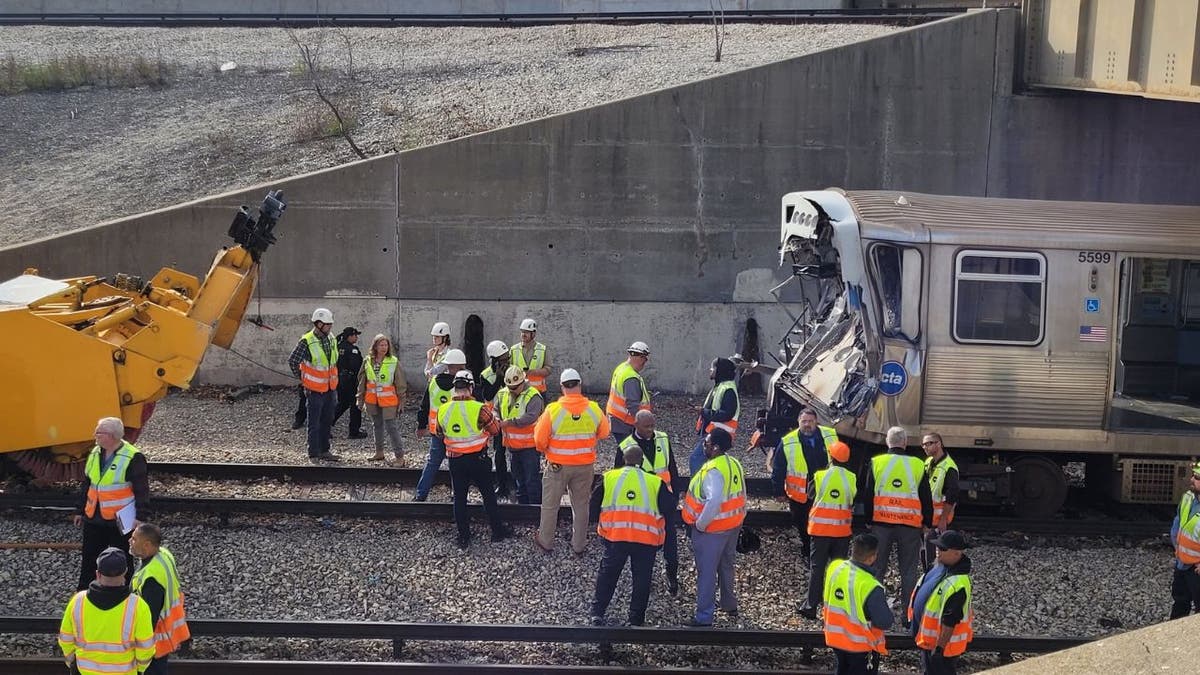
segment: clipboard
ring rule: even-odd
[[[122,534],[129,534],[134,529],[136,522],[136,504],[130,503],[118,510],[116,514],[117,523],[121,530]]]

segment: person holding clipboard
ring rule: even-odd
[[[82,527],[82,560],[78,590],[86,590],[95,577],[97,557],[108,547],[117,547],[128,556],[130,532],[145,519],[149,500],[146,457],[133,445],[124,440],[124,425],[121,419],[113,417],[99,419],[95,432],[96,446],[90,451],[86,463],[78,509],[72,519],[76,527]],[[130,566],[125,575],[127,584],[133,571]]]

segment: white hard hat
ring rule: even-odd
[[[444,322],[436,322],[431,329],[431,336],[448,336],[450,333],[450,328],[448,324]]]
[[[646,355],[650,355],[650,350],[647,344],[642,341],[636,341],[631,344],[627,350],[630,354]]]
[[[562,371],[560,378],[560,384],[574,381],[578,383],[581,379],[580,375],[576,369],[568,368]]]
[[[450,349],[445,354],[441,361],[447,365],[466,365],[467,361],[464,353],[458,349]]]
[[[465,370],[460,370],[454,375],[453,384],[454,387],[460,389],[464,389],[469,386],[473,386],[475,381],[473,374],[470,370],[463,369]]]
[[[513,365],[506,370],[504,377],[504,383],[508,386],[515,386],[527,380],[524,370],[521,367]]]
[[[333,324],[333,316],[331,311],[326,308],[317,308],[312,315],[311,321],[315,322],[319,321],[328,324]]]
[[[520,330],[525,331],[537,332],[537,324],[535,320],[531,318],[526,318],[520,322]]]
[[[502,341],[498,340],[494,340],[487,345],[486,350],[487,355],[491,358],[497,358],[509,353],[509,346]]]

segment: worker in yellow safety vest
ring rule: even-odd
[[[643,626],[652,583],[652,573],[656,552],[665,540],[668,525],[665,514],[675,504],[665,483],[652,473],[644,470],[642,449],[635,443],[623,450],[624,466],[607,471],[592,492],[591,510],[599,513],[598,533],[604,542],[605,553],[601,561],[591,613],[591,625],[604,625],[604,617],[627,559],[630,563],[632,590],[628,617],[629,625]]]
[[[141,560],[140,566],[133,578],[132,589],[148,606],[154,623],[155,643],[155,656],[149,668],[145,671],[147,675],[166,675],[168,671],[168,659],[190,636],[176,560],[172,553],[161,545],[162,537],[160,529],[156,525],[144,523],[136,528],[131,537],[130,546],[132,554]]]
[[[551,371],[550,361],[546,345],[535,340],[538,328],[537,323],[533,318],[525,318],[519,325],[521,337],[519,342],[511,345],[512,364],[518,366],[525,372],[528,383],[545,397],[547,389],[547,379]]]
[[[915,642],[921,651],[921,659],[924,675],[955,675],[957,659],[962,655],[973,638],[972,585],[969,576],[973,564],[963,551],[970,546],[959,532],[947,530],[934,540],[938,563],[921,577],[909,602],[907,616]]]
[[[857,482],[855,474],[847,466],[850,459],[850,448],[845,442],[835,441],[829,445],[830,467],[813,472],[813,479],[807,486],[810,507],[808,516],[807,531],[811,539],[811,556],[809,560],[809,578],[807,598],[802,602],[799,615],[815,620],[817,609],[823,597],[824,572],[831,560],[846,558],[852,530],[853,507],[857,492]]]
[[[293,374],[299,379],[305,391],[308,435],[307,442],[310,461],[315,462],[319,460],[340,461],[331,451],[331,431],[337,405],[339,382],[338,360],[339,356],[337,344],[330,335],[333,325],[333,314],[328,308],[316,308],[311,317],[313,328],[302,336],[290,356],[288,363]]]
[[[635,416],[635,430],[619,446],[623,460],[628,449],[638,447],[642,452],[642,469],[659,477],[664,482],[672,505],[664,511],[666,522],[666,533],[663,549],[668,594],[675,596],[678,592],[678,557],[677,530],[678,512],[673,487],[678,476],[678,470],[668,434],[656,429],[656,419],[652,411],[640,410]]]
[[[610,422],[614,441],[618,444],[633,432],[637,410],[651,410],[650,394],[641,373],[648,363],[650,352],[648,345],[641,341],[634,341],[627,350],[628,358],[617,365],[612,374],[605,410]],[[613,464],[620,462],[618,457]]]
[[[137,675],[146,671],[155,655],[155,636],[151,612],[145,601],[132,593],[126,582],[126,574],[130,567],[125,552],[115,547],[108,547],[97,557],[95,579],[86,590],[77,592],[68,603],[60,624],[58,642],[70,672],[85,675]]]
[[[1188,490],[1183,493],[1171,530],[1172,541],[1175,547],[1175,561],[1171,593],[1173,602],[1170,615],[1171,619],[1185,617],[1191,612],[1200,613],[1200,461],[1193,465],[1189,481]]]
[[[717,428],[727,431],[731,437],[736,438],[740,414],[740,397],[737,390],[736,373],[736,365],[729,359],[721,357],[713,360],[710,366],[709,378],[715,382],[704,402],[699,408],[696,423],[696,430],[699,437],[689,459],[690,474],[694,474],[705,461],[703,446],[704,435]]]
[[[877,556],[878,540],[873,534],[864,533],[854,537],[850,544],[850,560],[832,560],[823,572],[824,628],[825,644],[833,649],[836,661],[834,675],[863,675],[878,672],[879,656],[887,654],[885,631],[892,626],[894,619],[883,588],[872,571]]]
[[[929,479],[933,509],[933,529],[926,535],[925,554],[923,561],[924,571],[928,571],[935,557],[935,551],[930,538],[948,530],[953,521],[959,493],[959,470],[956,463],[946,450],[939,432],[932,432],[924,435],[921,446],[926,455],[925,464],[925,472]]]
[[[793,524],[799,533],[801,544],[801,554],[806,561],[811,555],[811,541],[807,529],[809,513],[808,486],[813,473],[827,467],[829,463],[829,447],[839,439],[834,428],[819,425],[816,412],[810,408],[803,408],[798,415],[798,428],[784,435],[770,455],[768,463],[771,469],[772,490],[776,500],[787,503],[791,514]]]
[[[735,591],[734,568],[738,537],[746,512],[746,493],[744,471],[739,461],[727,454],[732,445],[732,438],[724,429],[715,429],[706,436],[705,453],[708,460],[691,479],[682,510],[683,522],[693,526],[692,541],[697,572],[697,610],[687,625],[697,627],[712,626],[716,607],[718,583],[720,588],[720,607],[730,617],[738,616],[738,604]]]
[[[427,500],[436,474],[446,457],[446,448],[443,438],[436,434],[432,433],[435,427],[439,408],[454,397],[453,381],[457,372],[466,368],[466,356],[460,349],[450,349],[441,357],[440,370],[430,379],[421,403],[417,411],[417,437],[421,438],[428,433],[430,434],[429,455],[416,487],[414,501],[423,502]]]

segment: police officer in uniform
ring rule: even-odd
[[[357,391],[358,376],[362,366],[363,357],[357,345],[360,333],[355,327],[346,327],[338,337],[338,361],[337,365],[339,373],[338,402],[333,421],[335,425],[342,415],[349,409],[349,439],[365,439],[368,435],[361,430],[362,420],[361,409],[355,404]]]

